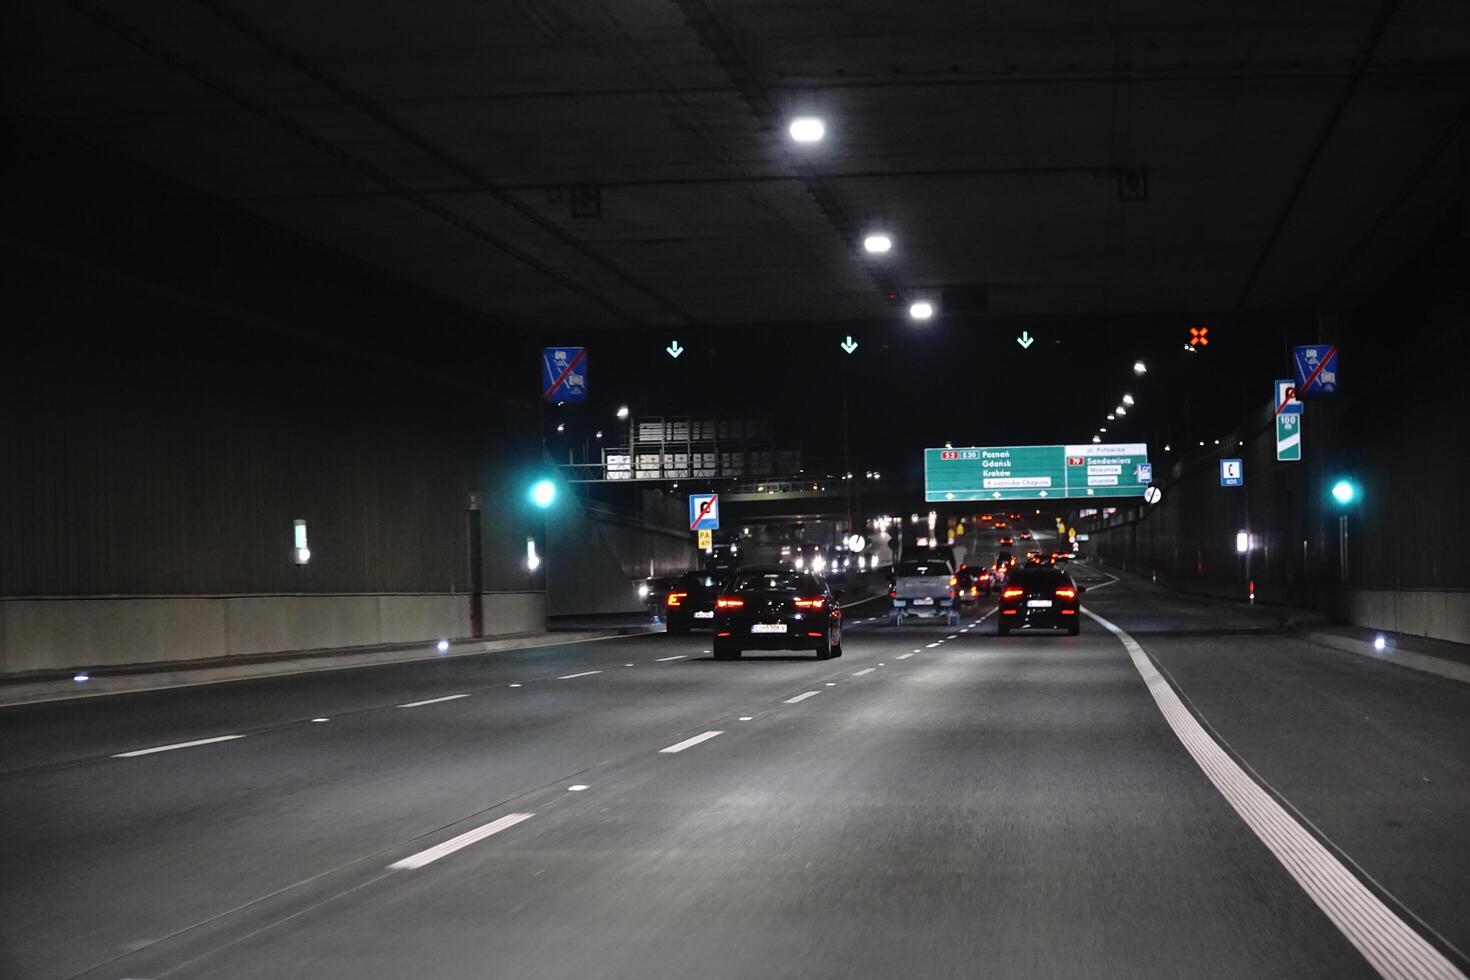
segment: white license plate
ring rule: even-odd
[[[787,626],[783,623],[770,624],[764,623],[756,623],[751,626],[751,633],[755,634],[759,633],[764,634],[783,634],[787,632]]]
[[[915,605],[933,605],[935,600],[931,597],[925,597],[912,600]]]
[[[698,619],[714,619],[714,613],[711,609],[710,611],[695,611],[693,614],[693,618]]]
[[[1040,600],[1031,600],[1026,604],[1031,608],[1049,608],[1053,605],[1052,600],[1042,599]]]

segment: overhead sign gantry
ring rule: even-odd
[[[935,448],[925,449],[925,498],[928,502],[1091,498],[1100,497],[1142,496],[1153,477],[1145,443],[993,447]]]

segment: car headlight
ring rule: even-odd
[[[640,597],[646,599],[649,594],[649,586],[645,583],[643,583],[638,586],[638,593]]]

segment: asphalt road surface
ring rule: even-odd
[[[7,977],[624,978],[725,977],[1374,977],[1396,962],[1403,976],[1456,976],[1470,941],[1470,688],[1314,646],[1280,632],[1272,612],[1185,599],[1087,569],[1085,606],[1127,637],[1089,618],[1081,636],[995,636],[989,603],[974,607],[959,626],[887,626],[882,601],[853,608],[841,660],[774,655],[716,664],[706,636],[649,636],[0,710],[0,975]]]

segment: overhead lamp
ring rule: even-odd
[[[1108,421],[1113,421],[1115,420],[1115,416],[1114,414],[1110,414],[1106,416],[1106,417]]]
[[[1092,438],[1092,443],[1097,444],[1101,442],[1100,436],[1095,434]]]
[[[1116,415],[1120,416],[1124,416],[1128,413],[1124,406],[1120,405],[1121,406],[1116,407],[1114,411]]]
[[[793,141],[800,143],[813,143],[822,140],[825,134],[825,126],[822,120],[816,117],[797,117],[792,120],[788,128],[789,134]]]
[[[933,317],[934,309],[933,305],[927,301],[917,301],[912,303],[909,309],[910,317],[915,320],[922,321],[926,321]]]
[[[621,420],[625,420],[629,417],[630,411],[629,406],[623,405],[616,410],[616,417]]]
[[[1134,361],[1133,370],[1136,375],[1143,376],[1147,371],[1147,367],[1143,361]]]
[[[1100,432],[1098,433],[1105,433],[1108,431],[1106,427],[1100,427],[1098,431]]]
[[[566,427],[564,423],[558,423],[556,427],[556,432],[560,433],[564,432]]]
[[[892,239],[885,233],[873,233],[866,236],[863,241],[864,250],[871,254],[883,254],[889,252],[892,247]]]
[[[1122,403],[1126,406],[1132,407],[1135,403],[1135,400],[1131,394],[1125,394],[1122,397]]]

